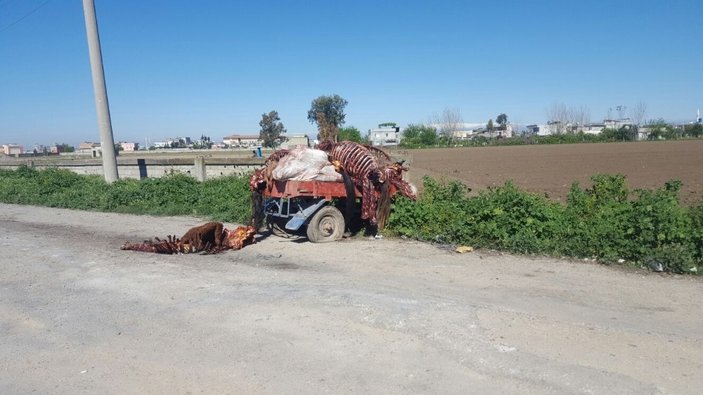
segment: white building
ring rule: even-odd
[[[232,148],[255,148],[261,146],[263,142],[259,137],[259,135],[231,135],[223,138],[223,143]]]
[[[634,125],[630,118],[624,118],[620,119],[607,119],[603,121],[605,128],[612,129],[619,129],[623,127],[633,127]]]
[[[281,148],[287,149],[290,148],[294,148],[298,146],[310,147],[310,141],[308,136],[304,134],[295,135],[287,136],[287,140],[281,143]]]
[[[368,138],[372,146],[380,146],[385,147],[392,146],[396,146],[400,143],[401,139],[401,132],[400,127],[382,127],[378,128],[369,130]]]
[[[496,126],[496,130],[494,130],[494,133],[497,138],[508,138],[513,137],[513,128],[511,124],[507,124],[505,127],[505,130],[498,130]]]
[[[551,128],[549,124],[534,124],[526,126],[527,132],[528,135],[546,136],[552,134],[553,129]]]
[[[588,123],[583,125],[583,127],[579,130],[587,134],[599,134],[603,131],[602,130],[606,128],[605,123]]]
[[[127,152],[131,152],[136,151],[139,149],[139,143],[133,142],[119,142],[119,144],[123,150],[123,151]]]
[[[2,147],[2,152],[6,155],[18,155],[22,154],[24,150],[22,145],[16,144],[3,144]]]

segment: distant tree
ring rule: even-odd
[[[411,124],[403,131],[402,136],[402,140],[405,141],[414,141],[418,139],[420,134],[420,125],[417,125]]]
[[[438,136],[436,129],[432,127],[422,125],[419,136],[421,144],[425,146],[433,146],[437,144]]]
[[[262,114],[262,119],[259,123],[261,128],[259,137],[263,142],[263,146],[273,148],[281,142],[288,140],[283,134],[285,134],[286,130],[284,126],[280,121],[277,111],[271,111],[267,114]]]
[[[550,124],[554,134],[560,134],[569,132],[574,133],[578,131],[580,127],[590,122],[590,110],[587,106],[583,105],[579,107],[569,107],[563,103],[556,103],[546,110],[549,125]]]
[[[631,116],[632,120],[635,125],[640,126],[644,120],[646,115],[647,110],[647,106],[644,102],[640,101],[631,109]]]
[[[423,146],[421,147],[433,146],[437,144],[438,137],[436,129],[433,127],[420,124],[410,124],[403,130],[403,137],[401,140],[401,146],[410,147],[414,147]]]
[[[211,148],[213,144],[211,141],[210,137],[203,134],[201,136],[199,140],[193,142],[192,147],[195,149],[209,149]]]
[[[448,144],[452,143],[455,137],[455,133],[463,128],[463,118],[458,108],[452,108],[447,107],[443,111],[441,115],[434,114],[430,122],[437,126],[439,134]]]
[[[394,122],[386,122],[378,125],[379,128],[389,127],[393,127],[393,128],[397,127],[397,124]]]
[[[339,130],[337,126],[332,123],[326,121],[326,117],[324,113],[317,113],[317,119],[318,129],[317,140],[321,141],[325,139],[334,139],[335,141],[339,140],[338,134]]]
[[[118,155],[120,151],[123,151],[123,148],[120,143],[114,143],[114,150],[116,155]]]
[[[566,132],[566,127],[570,120],[570,111],[568,107],[563,103],[554,103],[551,107],[547,109],[547,120],[551,130],[553,134],[562,134]]]
[[[669,139],[673,139],[677,138],[677,134],[675,129],[670,125],[666,123],[662,118],[650,120],[646,123],[646,127],[649,129],[648,140]]]
[[[339,129],[338,138],[339,141],[353,141],[359,143],[363,143],[365,138],[362,138],[361,133],[357,128],[353,126],[345,127]]]
[[[487,131],[492,138],[493,133],[495,129],[493,121],[493,119],[489,119],[489,120],[486,127]]]
[[[694,123],[696,124],[686,125],[684,127],[684,134],[687,136],[698,138],[702,136],[703,136],[703,124],[699,123]]]
[[[329,96],[321,96],[313,100],[307,115],[308,120],[312,123],[318,123],[319,139],[323,140],[329,138],[337,141],[339,129],[339,127],[345,123],[345,115],[344,110],[348,102],[340,96],[336,94]]]
[[[57,151],[67,153],[76,151],[74,147],[69,145],[70,144],[62,143],[60,144],[56,143],[55,146],[57,147]]]
[[[613,128],[607,128],[603,129],[600,135],[605,141],[632,141],[636,140],[637,134],[637,128],[635,127],[624,126],[617,129]]]
[[[507,116],[506,114],[502,113],[498,115],[496,119],[496,124],[497,122],[499,126],[499,130],[506,130],[508,117]]]

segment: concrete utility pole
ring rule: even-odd
[[[114,147],[114,141],[108,102],[107,91],[104,76],[104,72],[95,9],[94,0],[83,0],[83,4],[92,75],[96,105],[97,115],[100,132],[102,158],[104,175],[106,182],[111,183],[118,180],[118,175],[116,157]]]

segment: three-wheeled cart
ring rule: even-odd
[[[347,194],[344,182],[306,181],[274,181],[263,191],[263,208],[266,224],[273,233],[280,236],[285,236],[300,233],[304,230],[309,240],[316,243],[334,241],[342,238],[346,227],[344,215],[342,213],[346,204]],[[354,199],[362,197],[356,187]]]
[[[349,202],[344,182],[312,181],[277,181],[273,180],[262,193],[263,197],[263,214],[268,228],[276,235],[285,237],[305,232],[309,240],[317,243],[335,241],[343,237],[347,224],[342,213],[347,211],[347,203],[351,202],[352,213],[346,219],[352,221],[356,220],[360,213],[359,206],[362,196],[361,192],[358,188],[354,187],[353,201]],[[391,198],[397,191],[396,186],[389,185],[389,190]],[[381,196],[378,191],[376,195]]]

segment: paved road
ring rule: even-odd
[[[190,255],[164,256],[118,250],[123,241],[182,232],[200,221],[192,218],[161,218],[93,213],[0,204],[0,394],[29,393],[217,393],[306,394],[322,393],[545,394],[696,394],[703,388],[703,282],[696,278],[621,271],[594,264],[502,255],[485,252],[462,254],[412,241],[354,239],[332,244],[316,244],[269,237],[243,250],[211,256]]]

